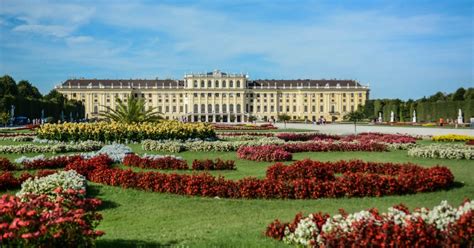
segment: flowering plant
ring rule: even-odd
[[[235,161],[231,160],[223,160],[219,158],[215,159],[217,160],[204,159],[206,160],[194,160],[192,164],[192,169],[195,170],[234,170],[235,168]]]
[[[288,161],[292,159],[292,154],[286,151],[282,148],[278,146],[274,145],[265,145],[263,146],[243,146],[238,149],[237,152],[238,157],[249,160],[260,161],[265,161],[269,162],[274,161]]]
[[[454,159],[459,159],[474,160],[474,147],[462,144],[430,144],[432,145],[414,147],[408,150],[408,154],[409,156],[429,158]]]
[[[182,159],[176,158],[172,156],[164,156],[156,157],[158,156],[148,157],[140,157],[135,154],[129,154],[124,157],[123,162],[124,165],[142,168],[151,169],[160,169],[187,170],[188,166],[186,162]]]
[[[432,137],[433,142],[434,141],[443,142],[449,142],[460,141],[465,142],[474,140],[474,136],[466,135],[450,134],[446,134],[448,135],[437,135]]]
[[[67,171],[62,171],[43,177],[34,178],[30,178],[25,181],[21,184],[21,189],[16,196],[23,197],[28,194],[42,195],[46,195],[52,198],[56,197],[55,189],[60,188],[66,190],[71,189],[77,191],[85,191],[86,187],[86,181],[85,177],[79,174],[73,170]]]
[[[338,246],[345,247],[380,247],[388,245],[398,247],[469,247],[473,245],[474,227],[474,218],[473,214],[474,206],[474,201],[466,201],[457,208],[452,207],[444,200],[440,205],[436,206],[431,210],[424,208],[415,209],[412,213],[405,206],[400,205],[389,208],[387,213],[379,213],[377,209],[372,209],[351,214],[347,214],[342,209],[340,214],[332,216],[318,212],[305,217],[298,213],[291,223],[281,223],[278,219],[271,223],[267,228],[265,235],[274,239],[281,240],[286,243],[301,246],[326,247],[334,247]]]
[[[60,143],[52,145],[35,145],[31,144],[13,145],[0,145],[0,153],[48,153],[52,152],[54,153],[67,152],[90,151],[98,150],[102,147],[102,143],[95,141],[82,141],[84,142],[79,142],[75,144]]]

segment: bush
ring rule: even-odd
[[[112,123],[103,122],[93,123],[78,123],[48,124],[42,125],[38,132],[38,137],[45,139],[65,141],[93,140],[106,142],[120,142],[139,141],[147,139],[159,140],[174,139],[186,140],[192,138],[206,139],[209,138],[215,138],[215,133],[211,125],[203,123],[184,123],[176,121],[163,121],[159,123],[147,123],[129,124],[112,122]]]
[[[235,168],[235,162],[232,160],[222,160],[219,158],[215,159],[217,160],[204,159],[206,160],[194,160],[192,164],[192,169],[195,170],[234,170]]]
[[[55,189],[60,188],[66,190],[73,190],[78,192],[83,191],[85,192],[86,186],[86,178],[73,170],[67,171],[61,171],[47,176],[34,179],[30,178],[23,182],[21,186],[21,190],[17,194],[17,196],[22,197],[28,194],[41,195],[46,195],[52,198],[56,197]]]
[[[408,150],[408,155],[415,157],[431,158],[452,159],[459,159],[474,160],[474,147],[462,144],[450,144],[452,145],[444,144],[431,144],[433,145],[415,147]]]
[[[238,157],[244,159],[256,161],[265,161],[269,162],[276,161],[288,161],[292,159],[292,154],[286,151],[282,148],[278,146],[272,145],[266,145],[264,146],[243,146],[238,149],[237,152]]]
[[[5,158],[0,158],[0,170],[7,171],[15,170],[15,166],[11,163],[9,159]]]
[[[464,135],[453,134],[449,134],[447,135],[441,135],[433,136],[432,139],[433,141],[444,142],[449,142],[462,141],[460,142],[474,141],[474,136]]]
[[[424,208],[420,208],[410,213],[406,206],[400,205],[389,208],[387,213],[379,213],[377,209],[372,209],[351,214],[347,214],[342,209],[340,214],[332,216],[319,212],[311,214],[307,217],[303,217],[301,213],[297,215],[291,223],[281,223],[278,219],[268,225],[265,235],[274,239],[281,240],[286,243],[299,246],[328,247],[383,247],[389,244],[394,247],[472,247],[474,243],[473,239],[474,233],[474,218],[473,213],[474,201],[467,201],[457,208],[452,207],[445,201],[431,210]]]
[[[97,199],[83,199],[82,194],[71,190],[65,191],[58,189],[56,195],[53,199],[45,195],[24,195],[25,199],[6,194],[1,197],[0,202],[0,224],[2,236],[0,240],[0,246],[5,247],[92,247],[96,238],[103,235],[103,231],[94,231],[102,217],[96,211],[97,207],[102,203]]]

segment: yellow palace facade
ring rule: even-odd
[[[99,118],[99,113],[106,110],[105,106],[115,108],[117,98],[124,100],[131,96],[145,99],[146,108],[154,107],[167,119],[173,119],[192,122],[248,122],[250,117],[263,121],[276,120],[280,114],[287,114],[294,120],[303,120],[314,121],[324,117],[327,121],[340,121],[344,115],[351,111],[357,110],[359,105],[363,105],[368,98],[370,88],[352,80],[313,80],[309,79],[287,80],[250,80],[247,74],[230,74],[215,70],[214,72],[186,74],[184,80],[158,79],[119,79],[115,80],[105,79],[70,79],[55,88],[69,99],[73,99],[83,102],[87,119]]]

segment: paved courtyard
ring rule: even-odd
[[[393,133],[400,133],[414,135],[432,135],[455,134],[470,135],[474,135],[474,129],[455,129],[441,128],[409,127],[382,126],[368,125],[357,125],[357,132],[370,132]],[[286,128],[317,130],[322,133],[335,134],[354,134],[354,124],[334,124],[318,125],[299,123],[287,123]],[[276,123],[275,125],[280,128],[284,129],[284,123]]]

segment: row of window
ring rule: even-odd
[[[212,97],[212,94],[216,97],[219,97],[221,94],[224,98],[227,95],[234,96],[234,93],[197,93],[193,93],[194,97],[199,97],[197,96],[206,97],[204,96]],[[273,98],[275,94],[273,93],[247,93],[245,97],[252,98],[254,97],[259,98],[262,96],[266,99],[267,95]],[[172,93],[168,94],[167,92],[163,94],[157,94],[158,98],[164,96],[166,99],[170,95],[171,97],[175,97],[179,94],[179,97],[184,97],[182,96],[188,94],[179,93],[181,94]],[[295,98],[298,97],[296,93],[289,94],[291,93],[277,93],[278,97],[284,97],[288,98],[291,96]],[[105,95],[108,99],[112,95],[118,98],[120,93],[110,94],[106,93]],[[142,98],[146,98],[144,93],[139,94],[135,92],[134,96],[137,97],[141,96]],[[128,93],[124,93],[121,95],[126,99],[129,95]],[[306,97],[312,94],[306,93],[302,93],[303,97]],[[98,93],[94,93],[92,97],[96,98],[98,97]],[[85,99],[85,93],[81,93],[80,96]],[[72,97],[77,97],[77,93],[72,93]],[[241,93],[235,93],[237,97],[241,97]],[[149,93],[147,97],[152,98],[153,94]],[[342,93],[342,97],[347,97],[346,93]],[[320,97],[324,97],[323,93],[319,93]],[[331,97],[335,97],[335,93],[331,93]],[[350,93],[350,97],[354,97],[354,93]],[[362,97],[362,93],[358,93],[358,97]],[[312,95],[313,98],[317,96],[314,92]]]
[[[209,88],[213,87],[218,88],[221,86],[221,88],[226,88],[227,86],[227,82],[226,80],[222,80],[220,83],[219,80],[215,80],[213,85],[211,80],[208,80],[207,83],[207,88]],[[228,87],[230,88],[234,88],[234,82],[233,80],[229,80],[228,83]],[[200,88],[205,88],[206,86],[206,82],[203,80],[201,80],[200,83]],[[235,85],[237,89],[241,87],[241,83],[240,80],[237,80]],[[193,84],[194,88],[198,88],[198,81],[194,79]]]

